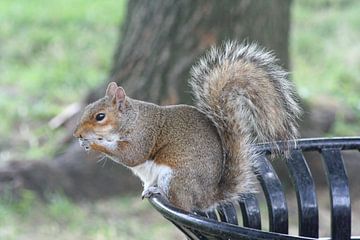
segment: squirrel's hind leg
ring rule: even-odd
[[[174,176],[174,181],[171,181],[169,186],[168,197],[169,202],[175,206],[186,211],[191,212],[195,210],[200,210],[204,208],[203,203],[204,203],[202,198],[205,197],[202,195],[203,191],[203,186],[200,185],[196,179],[194,179],[190,182],[184,181],[182,176]]]

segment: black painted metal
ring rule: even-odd
[[[275,171],[265,155],[261,155],[257,160],[259,166],[257,170],[259,180],[266,198],[268,208],[269,216],[269,228],[271,232],[286,233],[288,232],[288,211],[285,196],[282,185]]]
[[[348,180],[342,157],[340,149],[334,148],[330,148],[326,149],[322,149],[321,152],[323,157],[323,161],[325,165],[326,173],[327,178],[330,190],[331,208],[331,230],[333,239],[350,239],[351,233],[351,208],[349,188]]]
[[[199,239],[192,231],[184,227],[176,222],[171,220],[172,219],[167,219],[170,221],[186,236],[188,240],[195,240]]]
[[[207,217],[206,213],[205,213],[201,211],[194,211],[194,213],[198,215],[203,217]]]
[[[193,214],[174,207],[169,203],[167,199],[157,193],[156,195],[151,196],[150,201],[154,208],[158,210],[165,218],[170,219],[177,224],[187,228],[195,229],[204,236],[217,236],[217,239],[259,239],[266,240],[264,239],[273,240],[277,239],[281,240],[310,239],[314,239],[312,238],[300,237],[277,233],[269,232],[243,227],[235,226],[235,225],[222,222],[218,222],[211,219],[209,219]]]
[[[233,204],[231,203],[227,203],[220,205],[218,208],[217,207],[220,218],[220,219],[222,222],[226,222],[231,224],[238,225],[237,214]]]
[[[314,237],[318,237],[319,226],[318,207],[316,196],[315,187],[314,182],[307,164],[301,150],[296,149],[291,152],[290,158],[286,159],[286,162],[294,188],[295,189],[298,203],[298,208],[299,235],[301,236]]]
[[[243,222],[244,227],[247,227],[261,230],[261,219],[260,210],[259,206],[258,201],[254,194],[249,194],[244,196],[239,200],[239,204],[241,209]]]
[[[214,220],[218,220],[217,214],[216,214],[215,210],[211,210],[206,212],[207,217]]]
[[[301,139],[297,140],[293,145],[295,145],[293,149],[300,149],[303,151],[318,151],[322,149],[331,148],[337,148],[342,150],[359,149],[360,151],[360,137],[349,137],[343,138],[335,137],[333,138],[319,138]],[[258,144],[257,147],[259,152],[269,152],[271,149],[271,145],[270,145],[266,143],[264,144]],[[289,144],[283,144],[282,142],[278,142],[278,146],[282,149],[286,148]]]
[[[163,197],[159,195],[155,195],[150,198],[151,204],[167,219],[184,232],[189,239],[205,239],[209,240],[220,239],[318,239],[318,209],[313,180],[305,159],[302,153],[306,151],[319,151],[322,155],[330,191],[331,206],[332,214],[331,218],[332,224],[332,239],[355,239],[360,240],[360,236],[351,236],[351,211],[348,180],[341,153],[344,150],[355,149],[360,150],[360,138],[342,138],[326,139],[312,139],[298,140],[289,157],[286,161],[290,176],[297,195],[299,214],[299,237],[286,234],[288,230],[288,215],[286,201],[280,181],[270,163],[264,154],[271,153],[271,146],[266,144],[257,145],[260,152],[265,153],[259,157],[258,177],[267,201],[270,223],[270,232],[261,230],[261,221],[259,205],[254,195],[243,196],[239,200],[243,221],[243,226],[237,226],[236,213],[235,208],[230,205],[222,205],[217,209],[220,222],[215,211],[193,214],[174,207]],[[280,147],[284,143],[279,143]]]

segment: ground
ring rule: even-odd
[[[15,203],[5,200],[0,201],[0,239],[9,240],[25,240],[32,239],[45,240],[49,239],[66,240],[78,239],[87,240],[107,240],[117,239],[121,240],[134,239],[146,240],[155,239],[183,239],[182,234],[178,231],[168,222],[159,215],[150,205],[147,200],[141,201],[141,197],[122,197],[94,202],[89,202],[73,203],[66,198],[60,195],[53,196],[50,202],[45,204],[40,202],[28,191],[22,201]]]

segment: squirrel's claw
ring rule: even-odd
[[[159,194],[166,197],[166,195],[162,189],[156,186],[152,186],[150,187],[146,189],[145,188],[143,192],[142,193],[142,199],[146,198],[150,198],[151,196],[155,194]]]

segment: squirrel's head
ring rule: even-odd
[[[119,141],[126,141],[126,135],[130,129],[131,123],[135,121],[136,117],[136,112],[131,105],[130,100],[126,95],[124,90],[122,87],[118,87],[116,83],[111,82],[108,86],[104,97],[88,105],[85,109],[73,133],[74,137],[78,138],[81,146],[87,150],[91,149],[105,153],[109,153],[111,150],[115,150],[118,146]]]

